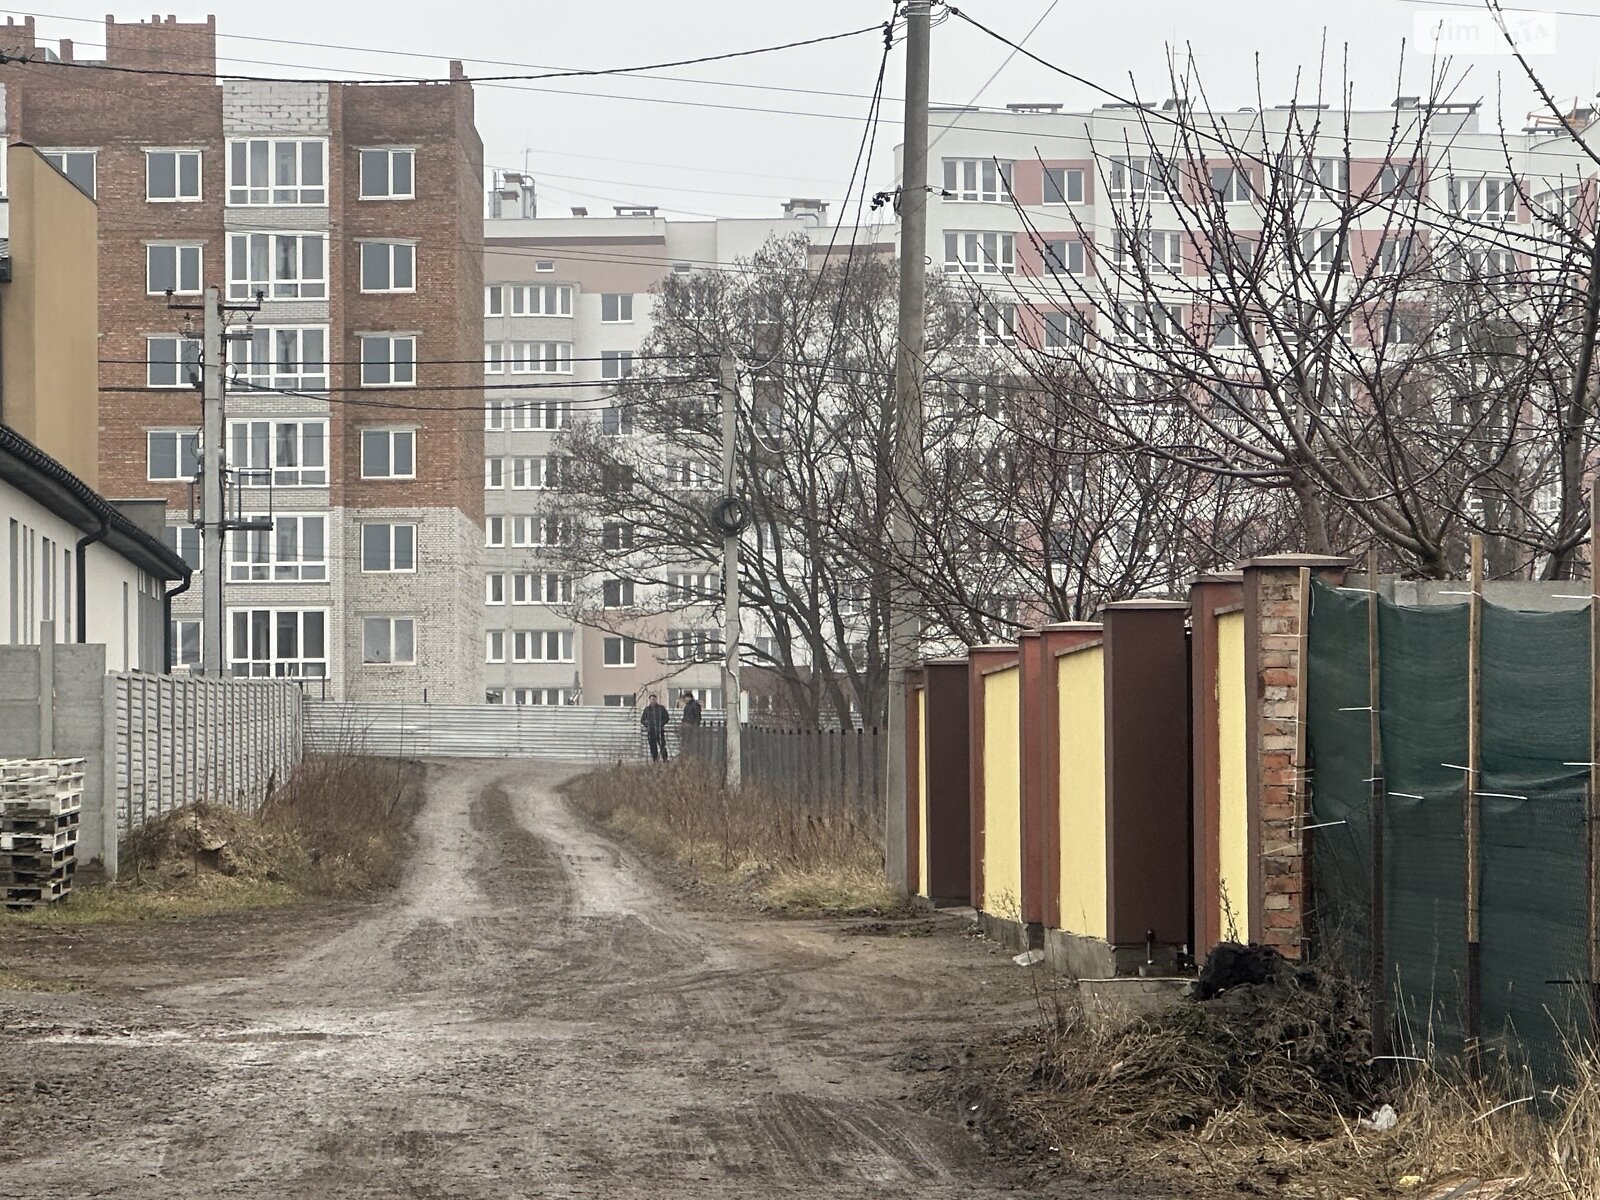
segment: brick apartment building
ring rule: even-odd
[[[240,306],[263,294],[259,312],[229,317],[226,466],[241,515],[272,515],[272,532],[230,534],[226,568],[224,669],[232,674],[321,678],[330,696],[467,702],[482,699],[483,423],[481,419],[482,159],[470,83],[382,85],[216,81],[215,18],[187,24],[171,19],[106,24],[104,60],[80,60],[67,40],[54,52],[35,45],[33,18],[6,25],[7,48],[37,51],[40,62],[5,67],[7,141],[31,144],[97,202],[100,234],[100,486],[109,495],[166,499],[169,544],[198,567],[200,538],[189,516],[201,404],[191,381],[201,313],[170,310],[169,302],[196,304],[207,285]],[[176,666],[200,662],[199,578],[174,604]],[[136,73],[152,67],[196,76]]]

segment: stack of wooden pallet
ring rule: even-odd
[[[83,793],[84,761],[80,759],[48,760],[0,759],[0,904],[16,909],[55,902],[69,893],[76,868],[76,852]]]

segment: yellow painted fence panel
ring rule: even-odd
[[[1219,927],[1227,939],[1246,941],[1249,935],[1250,877],[1246,730],[1245,623],[1242,611],[1218,615],[1216,628],[1218,652],[1217,700],[1219,756],[1218,859],[1219,867]]]
[[[918,775],[919,835],[918,844],[919,866],[919,894],[929,897],[929,827],[928,804],[928,775],[927,688],[917,690],[918,717],[917,726],[918,734],[917,761],[919,766]]]
[[[1058,799],[1060,860],[1059,865],[1061,925],[1064,930],[1081,936],[1103,938],[1108,934],[1108,911],[1104,680],[1104,647],[1096,646],[1063,655],[1057,659],[1059,730],[1060,794]]]
[[[1020,740],[1020,670],[1013,666],[984,676],[984,800],[983,909],[991,915],[1020,921],[1022,892]]]

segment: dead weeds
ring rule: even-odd
[[[986,1138],[1088,1179],[1170,1186],[1172,1194],[1197,1197],[1246,1194],[1340,1200],[1347,1197],[1415,1196],[1422,1200],[1486,1200],[1514,1197],[1600,1200],[1600,1060],[1589,1047],[1572,1047],[1571,1082],[1542,1097],[1510,1069],[1473,1082],[1453,1063],[1374,1061],[1365,998],[1357,984],[1327,973],[1289,968],[1272,981],[1230,988],[1210,1000],[1188,1000],[1167,1011],[1112,1023],[1089,1018],[1071,981],[1041,993],[1040,1025],[984,1052],[980,1072],[992,1082],[974,1093],[968,1111],[983,1118]],[[1390,1129],[1370,1121],[1387,1104],[1397,1118]]]
[[[114,882],[82,883],[61,903],[23,912],[4,914],[2,919],[67,924],[91,924],[193,917],[293,905],[309,898],[355,895],[392,884],[396,880],[412,812],[419,797],[420,766],[352,755],[309,757],[255,814],[215,804],[193,805],[149,822],[123,839],[119,852],[119,878]]]
[[[831,914],[877,916],[900,911],[903,906],[886,882],[877,832],[854,812],[777,796],[757,783],[747,783],[737,795],[726,792],[718,775],[704,763],[682,759],[664,766],[620,766],[580,776],[565,787],[572,801],[596,822],[647,855],[680,871],[692,888],[722,900],[793,915]]]

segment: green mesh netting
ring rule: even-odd
[[[1400,1052],[1415,1053],[1430,1045],[1452,1055],[1460,1052],[1462,1024],[1461,988],[1466,964],[1464,841],[1463,827],[1468,710],[1468,609],[1463,605],[1414,609],[1379,603],[1380,711],[1385,786],[1385,974],[1394,1017],[1401,1025]]]
[[[1584,817],[1588,767],[1580,765],[1589,759],[1589,613],[1585,610],[1550,613],[1522,612],[1487,604],[1483,605],[1481,791],[1504,794],[1480,796],[1481,863],[1482,1031],[1491,1044],[1523,1048],[1536,1075],[1556,1075],[1563,1058],[1562,1036],[1584,1035],[1584,989],[1572,985],[1587,975],[1587,855]]]
[[[1573,985],[1586,975],[1586,842],[1583,819],[1587,769],[1589,753],[1588,612],[1528,613],[1486,604],[1483,609],[1481,782],[1479,795],[1481,899],[1481,1033],[1544,1077],[1559,1074],[1564,1038],[1587,1035],[1584,989]],[[1379,601],[1380,723],[1386,796],[1383,943],[1386,986],[1404,1046],[1458,1052],[1462,1041],[1465,964],[1464,770],[1467,752],[1467,605],[1403,607]],[[1313,823],[1328,826],[1313,833],[1313,926],[1323,952],[1339,955],[1358,974],[1369,970],[1372,892],[1367,620],[1365,595],[1317,583],[1314,589],[1306,666]]]
[[[1310,763],[1311,824],[1322,826],[1312,833],[1312,908],[1309,914],[1317,952],[1335,954],[1351,972],[1364,975],[1370,951],[1370,834],[1369,811],[1368,636],[1365,600],[1316,581],[1313,586],[1307,660],[1307,710]]]

